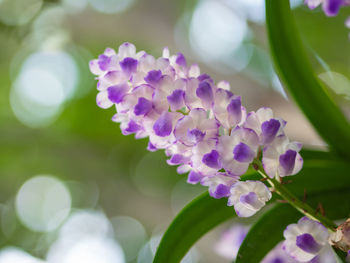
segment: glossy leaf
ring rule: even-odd
[[[295,24],[294,18],[288,0],[266,0],[266,20],[271,51],[277,71],[279,75],[301,109],[320,135],[330,146],[335,151],[345,158],[350,159],[350,125],[342,112],[333,100],[325,87],[320,82],[315,75],[303,46]]]
[[[236,215],[232,207],[227,207],[227,198],[219,199],[215,199],[206,193],[201,195],[189,203],[175,218],[165,233],[157,250],[153,263],[162,263],[166,262],[169,263],[180,262],[195,242],[205,234],[218,225],[228,219],[235,217]],[[258,174],[254,172],[250,175],[244,177],[247,179],[255,179],[260,178]]]
[[[283,232],[287,225],[297,222],[303,215],[297,211],[291,206],[288,204],[277,204],[277,205],[264,214],[253,226],[247,235],[240,248],[237,256],[236,263],[253,263],[260,262],[268,252],[276,246],[279,242],[283,240]],[[350,209],[350,202],[345,201],[350,199],[350,192],[348,188],[344,190],[332,191],[325,193],[314,195],[308,199],[308,204],[315,206],[319,203],[322,203],[328,217],[333,220],[345,218],[348,216]]]

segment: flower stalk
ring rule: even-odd
[[[320,222],[332,232],[335,232],[337,225],[329,219],[310,206],[305,202],[299,199],[293,194],[283,185],[274,178],[271,178],[265,174],[262,164],[259,160],[255,160],[254,165],[257,171],[269,184],[273,188],[277,194],[291,205],[300,212],[309,218],[316,221]]]

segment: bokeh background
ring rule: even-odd
[[[248,110],[254,110],[262,106],[270,106],[281,117],[288,121],[287,132],[290,137],[304,143],[307,147],[326,148],[323,143],[283,88],[273,68],[269,53],[264,18],[264,0],[199,0],[195,1],[131,0],[0,0],[0,254],[0,263],[124,263],[128,262],[149,263],[163,232],[182,207],[207,188],[186,184],[186,177],[176,174],[175,168],[167,165],[163,151],[152,153],[146,151],[147,140],[136,140],[131,136],[122,136],[118,125],[110,121],[115,109],[103,110],[95,106],[96,83],[88,68],[88,61],[96,57],[107,47],[117,48],[123,42],[132,42],[140,49],[159,57],[164,46],[168,46],[172,53],[183,52],[190,62],[198,62],[203,72],[211,74],[216,81],[226,79],[231,83],[232,91],[241,95]],[[292,1],[297,23],[316,71],[345,112],[349,113],[350,85],[350,52],[349,31],[343,24],[350,10],[344,8],[337,18],[326,18],[320,9],[310,11],[299,1]],[[231,262],[215,252],[215,245],[220,239],[221,232],[233,222],[229,222],[203,237],[182,262]],[[253,218],[242,222],[252,222]]]

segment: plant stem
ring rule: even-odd
[[[266,180],[274,189],[277,194],[300,212],[311,219],[318,221],[321,223],[331,231],[334,232],[337,226],[336,224],[326,217],[319,213],[314,209],[306,203],[300,200],[285,187],[279,182],[275,178],[271,178],[264,173],[264,170],[260,161],[257,160],[253,163],[258,167],[256,167],[259,174],[263,176]]]

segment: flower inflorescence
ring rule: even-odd
[[[259,159],[262,152],[262,162],[265,172],[270,178],[287,176],[297,174],[302,166],[303,160],[299,153],[302,144],[290,141],[284,132],[285,120],[274,117],[271,108],[262,108],[248,113],[242,104],[241,97],[231,93],[229,82],[223,81],[216,84],[208,74],[201,74],[197,64],[189,65],[182,53],[170,56],[167,47],[160,58],[155,58],[143,51],[138,52],[132,43],[125,43],[120,46],[118,52],[108,47],[98,58],[90,62],[90,71],[97,76],[98,84],[97,104],[102,108],[108,108],[115,105],[117,112],[111,119],[119,124],[124,135],[135,134],[136,138],[149,138],[148,150],[153,151],[164,148],[170,165],[178,165],[178,173],[188,173],[188,182],[192,184],[199,183],[208,187],[210,195],[216,198],[229,197],[228,205],[233,205],[238,215],[244,217],[254,215],[271,197],[271,191],[260,181],[241,182],[239,177],[247,171],[250,164]]]

